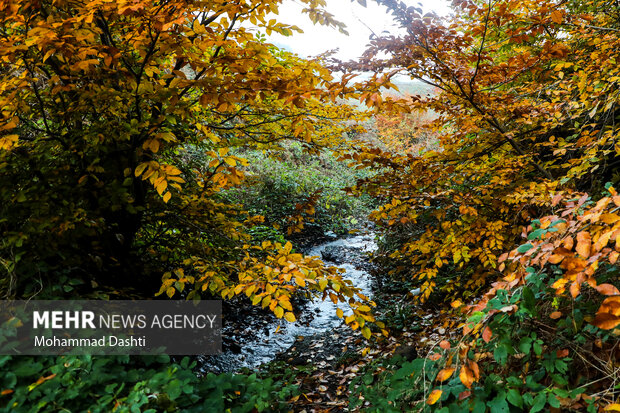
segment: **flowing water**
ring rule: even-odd
[[[225,350],[222,354],[215,356],[210,356],[204,360],[205,364],[205,369],[217,372],[236,371],[244,367],[251,369],[274,359],[277,354],[290,348],[299,336],[309,336],[327,331],[341,324],[342,320],[336,316],[337,306],[328,301],[313,301],[304,306],[303,313],[295,323],[291,323],[281,320],[270,321],[260,327],[251,341],[240,340],[241,344],[240,354]],[[323,259],[326,264],[337,266],[346,270],[343,277],[352,281],[355,286],[361,288],[363,294],[370,297],[371,291],[371,276],[364,270],[356,267],[353,262],[356,256],[359,262],[359,255],[376,249],[373,234],[364,234],[323,243],[307,251],[305,255],[321,257],[326,248],[333,247],[341,247],[336,250],[344,252],[337,259],[339,264]],[[341,308],[347,313],[346,305]],[[275,333],[279,325],[279,331]]]

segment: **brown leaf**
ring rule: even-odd
[[[470,396],[471,395],[471,391],[462,391],[458,396],[459,401],[463,400]]]
[[[482,336],[483,340],[487,343],[491,340],[492,336],[492,332],[490,328],[487,326],[486,326],[482,333]]]

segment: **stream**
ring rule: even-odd
[[[251,340],[244,339],[242,332],[235,337],[239,345],[235,352],[229,349],[218,355],[205,357],[202,364],[205,370],[216,372],[233,372],[245,368],[254,369],[260,365],[273,360],[277,354],[285,351],[293,345],[299,336],[307,337],[323,333],[344,323],[336,314],[337,307],[329,300],[324,301],[316,300],[307,302],[303,307],[297,321],[292,323],[273,317],[261,321],[261,325],[253,327]],[[304,255],[320,257],[328,265],[336,266],[347,270],[343,277],[352,281],[355,286],[361,288],[363,294],[371,297],[371,277],[363,264],[367,262],[366,254],[375,250],[374,234],[368,233],[326,242],[309,249]],[[346,314],[350,314],[346,309],[346,304],[342,308]],[[224,321],[226,325],[226,315]]]

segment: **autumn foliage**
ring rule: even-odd
[[[430,350],[434,353],[418,371],[414,386],[424,386],[420,408],[490,411],[561,409],[618,409],[616,388],[611,384],[617,372],[614,348],[619,319],[617,195],[613,187],[619,179],[616,169],[619,157],[616,138],[619,32],[617,4],[604,1],[453,1],[454,16],[444,19],[398,1],[380,0],[401,24],[401,34],[374,38],[363,60],[349,64],[350,69],[376,71],[372,80],[360,83],[361,99],[379,111],[404,112],[431,110],[438,116],[427,128],[438,135],[440,148],[420,154],[368,146],[347,157],[352,164],[382,171],[375,177],[359,181],[354,191],[373,193],[385,203],[369,216],[384,229],[385,244],[383,262],[392,262],[392,276],[422,289],[416,300],[450,303],[463,320],[453,344]],[[438,94],[404,100],[389,96],[377,99],[378,85],[386,85],[398,73],[435,87]],[[394,376],[400,378],[418,368],[404,365]]]
[[[0,253],[2,296],[12,298],[80,296],[98,298],[143,293],[192,299],[243,296],[283,319],[294,322],[292,299],[297,292],[348,305],[352,312],[336,314],[369,340],[373,304],[336,269],[297,252],[291,243],[255,239],[250,229],[264,223],[264,216],[249,214],[243,206],[223,201],[223,191],[242,187],[248,162],[243,151],[284,151],[284,141],[297,141],[307,153],[333,148],[350,167],[373,171],[348,191],[372,196],[382,204],[368,216],[378,227],[382,240],[378,258],[390,271],[390,276],[420,290],[413,300],[438,312],[444,336],[426,347],[424,356],[377,373],[383,380],[377,391],[372,373],[352,393],[352,405],[394,411],[619,411],[617,332],[620,325],[620,295],[617,264],[620,257],[620,184],[617,127],[620,75],[620,7],[613,1],[453,0],[453,16],[444,19],[396,0],[381,0],[401,26],[399,34],[374,37],[360,61],[335,64],[345,74],[336,79],[322,58],[306,60],[271,45],[249,28],[289,35],[298,29],[271,18],[281,1],[39,1],[13,0],[0,2]],[[364,116],[340,102],[352,97],[374,110],[380,145],[345,140],[360,131],[355,122]],[[293,235],[314,218],[319,190],[298,203],[282,231]],[[386,93],[400,74],[433,87],[433,94],[406,96]],[[302,0],[311,20],[343,29],[324,8],[322,0]],[[354,83],[354,71],[373,72],[369,80]],[[388,333],[380,322],[375,332]]]

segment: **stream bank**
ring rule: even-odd
[[[262,364],[275,360],[280,360],[295,364],[333,361],[325,359],[358,347],[355,343],[363,342],[360,334],[343,325],[342,319],[338,318],[336,314],[337,306],[330,301],[308,301],[298,303],[300,310],[297,322],[291,323],[276,318],[270,312],[255,306],[244,308],[240,306],[224,310],[223,354],[201,358],[202,372],[212,371],[217,373],[238,371],[244,368],[255,370]],[[372,296],[372,279],[370,272],[369,254],[376,249],[373,233],[367,232],[350,237],[328,240],[303,252],[307,255],[321,257],[327,265],[334,265],[346,270],[345,278],[349,279],[368,296]],[[321,351],[317,342],[331,344]],[[305,343],[315,343],[312,351]],[[336,348],[331,346],[341,346],[338,352]],[[324,357],[315,357],[325,353]]]

